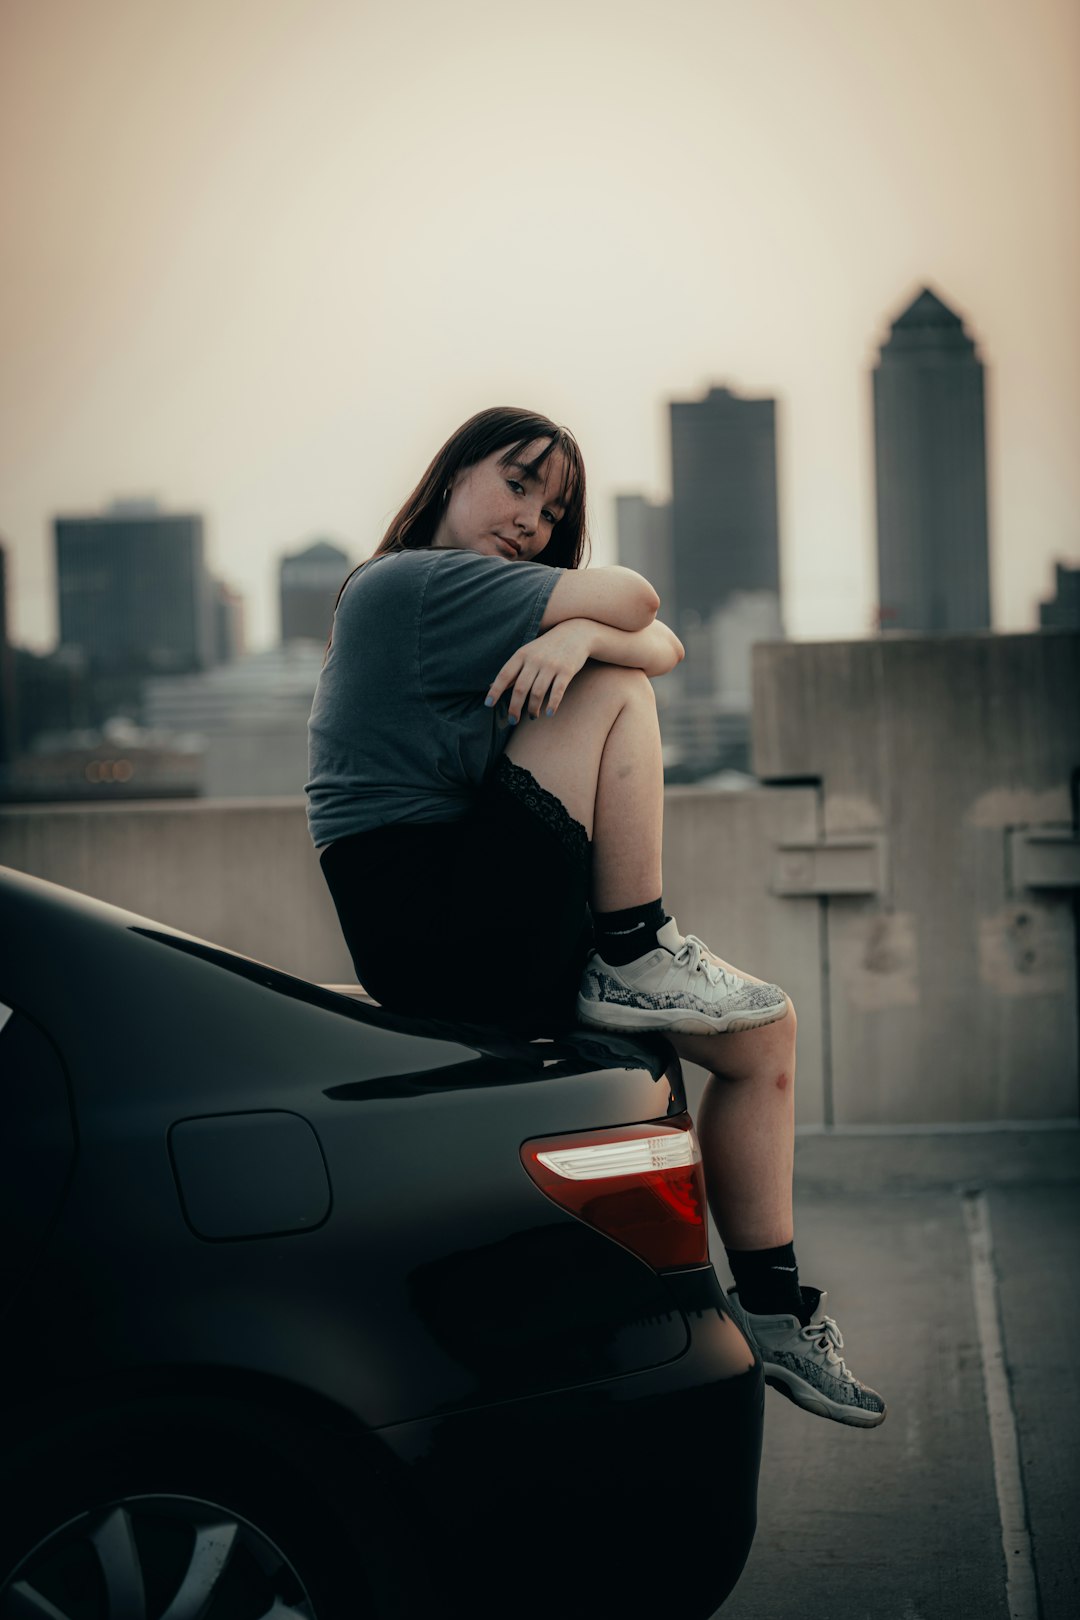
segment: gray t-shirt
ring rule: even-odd
[[[397,551],[368,561],[351,577],[335,612],[331,646],[319,679],[309,722],[308,826],[316,849],[348,835],[391,823],[452,821],[465,815],[509,736],[508,693],[490,710],[482,701],[499,670],[516,649],[537,636],[545,607],[562,569],[452,549]]]

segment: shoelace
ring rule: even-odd
[[[687,933],[682,946],[674,955],[674,961],[680,965],[688,965],[692,972],[703,972],[711,984],[722,984],[733,990],[743,983],[737,975],[724,969],[713,962],[706,959],[710,949],[701,938]]]
[[[817,1341],[817,1347],[825,1352],[825,1358],[829,1365],[839,1369],[837,1376],[855,1382],[854,1378],[841,1356],[837,1352],[843,1348],[844,1341],[836,1321],[825,1315],[819,1322],[810,1324],[801,1329],[801,1336],[809,1341]]]

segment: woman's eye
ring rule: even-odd
[[[558,520],[553,513],[545,510],[542,514],[542,516],[549,525],[554,526]]]
[[[515,492],[524,493],[524,486],[518,481],[508,478],[507,483]]]

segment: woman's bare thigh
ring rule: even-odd
[[[655,718],[655,697],[644,671],[615,666],[589,663],[573,678],[555,715],[534,720],[524,715],[506,745],[506,755],[531,773],[542,786],[557,797],[592,839],[597,787],[601,761],[609,731],[628,704],[650,705]]]

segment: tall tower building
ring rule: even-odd
[[[640,495],[620,494],[616,496],[616,543],[619,564],[639,572],[653,585],[661,600],[660,618],[674,626],[671,525],[671,508],[669,503],[652,503]]]
[[[124,675],[180,673],[206,668],[211,661],[213,633],[211,590],[204,560],[203,522],[201,516],[165,514],[153,501],[118,501],[101,516],[57,517],[55,528],[61,648],[80,651],[92,675]]]
[[[963,632],[989,628],[990,618],[983,366],[960,318],[926,287],[893,324],[873,373],[880,626],[924,632]]]
[[[222,579],[212,579],[213,627],[213,662],[217,665],[230,663],[241,657],[246,650],[244,600],[240,593],[233,589]]]
[[[724,387],[716,387],[700,402],[671,401],[673,583],[677,622],[672,625],[681,633],[690,613],[698,616],[692,623],[704,623],[734,592],[769,592],[780,598],[775,400],[740,398]]]
[[[336,597],[351,567],[347,552],[325,540],[318,540],[301,551],[283,556],[280,567],[281,644],[300,639],[310,639],[325,642],[330,634]]]

